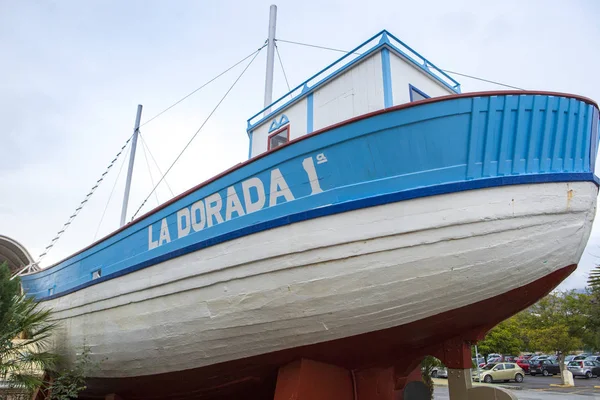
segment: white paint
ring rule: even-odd
[[[260,179],[256,177],[254,177],[242,182],[243,195],[245,203],[246,213],[251,213],[262,209],[265,203],[266,199],[264,185]],[[254,191],[250,189],[254,189],[257,194],[257,198],[256,202],[252,202],[252,197],[251,193]]]
[[[277,204],[280,197],[284,197],[285,201],[290,201],[294,200],[294,196],[289,188],[285,179],[278,168],[271,170],[270,185],[269,207],[273,206]]]
[[[235,216],[241,216],[245,215],[243,207],[238,195],[233,186],[227,187],[226,211],[226,220],[228,221],[232,218],[232,214],[235,212],[237,215]]]
[[[190,211],[187,207],[182,209],[177,212],[177,216],[178,238],[181,238],[188,235],[191,229],[190,216]]]
[[[195,232],[201,231],[205,227],[206,223],[206,217],[204,203],[202,200],[198,200],[198,201],[191,205],[191,214],[192,226]]]
[[[357,116],[384,108],[383,77],[380,51],[362,61],[318,89],[314,93],[314,130],[318,130],[328,126],[348,119]]]
[[[410,102],[409,88],[409,84],[411,84],[431,97],[437,97],[446,95],[455,94],[454,92],[413,64],[406,61],[392,51],[390,51],[390,62],[392,81],[393,104],[398,105]]]
[[[153,228],[151,223],[148,228],[148,248],[149,250],[157,248],[159,245],[158,241],[154,241],[153,238]]]
[[[265,152],[268,150],[268,140],[270,124],[274,121],[279,121],[284,113],[289,120],[290,134],[290,140],[303,136],[307,133],[307,101],[305,97],[289,107],[271,117],[262,124],[254,129],[252,143],[252,157]]]
[[[161,222],[161,226],[160,235],[158,243],[158,245],[163,245],[161,244],[169,243],[171,240],[170,234],[168,226],[167,219],[163,218]]]
[[[319,218],[261,232],[213,246],[43,303],[53,308],[63,330],[57,335],[57,346],[67,346],[71,358],[85,340],[97,360],[103,360],[94,376],[123,377],[177,371],[398,326],[490,298],[527,284],[579,260],[588,239],[596,208],[597,188],[592,182],[519,185],[462,192],[406,201]]]
[[[209,227],[213,226],[213,216],[217,224],[224,222],[221,214],[222,202],[221,195],[217,192],[205,198],[206,209],[206,213],[207,225]]]
[[[309,181],[311,188],[311,195],[317,194],[323,191],[320,185],[319,179],[316,172],[313,157],[309,157],[303,160],[302,165],[304,169],[308,176]],[[319,154],[319,156],[323,156],[320,161],[320,163],[327,162],[322,160],[327,158],[323,154]]]

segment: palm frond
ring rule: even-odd
[[[598,264],[590,273],[589,275],[588,282],[589,287],[593,289],[600,289],[600,267]]]

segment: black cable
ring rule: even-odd
[[[186,95],[171,105],[149,119],[139,126],[142,127],[157,118],[177,105],[211,83],[240,64],[246,60],[259,52],[267,45],[265,44],[255,51],[234,64],[230,67],[191,92]]]
[[[163,180],[183,154],[214,113],[225,99],[250,66],[254,61],[264,46],[257,51],[252,59],[233,83],[208,116],[194,134],[161,178],[134,214],[131,219],[132,221],[145,204],[149,198],[154,192],[158,186]]]
[[[462,76],[469,78],[486,82],[514,89],[521,90],[525,90],[525,89],[518,87],[501,83],[499,82],[489,80],[453,71],[443,69],[439,69],[444,72]],[[345,53],[349,53],[348,51],[329,47],[321,46],[298,42],[279,39],[276,39],[277,41],[304,46],[322,49],[328,50]],[[353,54],[362,54],[357,52]]]
[[[146,149],[150,155],[157,169],[161,176],[163,175],[163,174],[154,156],[149,147],[149,146],[143,138],[140,131],[139,136],[143,145]],[[174,197],[174,193],[171,188],[168,182],[165,177],[164,181],[167,187],[170,192],[172,197]]]
[[[277,45],[275,43],[275,49],[282,69],[285,81],[288,88],[288,91],[291,92],[291,88],[289,84],[285,70],[283,65],[282,60],[279,53]],[[290,96],[292,96],[292,95],[290,92]]]

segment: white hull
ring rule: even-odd
[[[561,268],[578,262],[588,239],[596,207],[597,187],[590,182],[505,186],[416,199],[314,219],[236,239],[95,285],[44,303],[54,309],[63,329],[58,345],[74,351],[86,343],[101,362],[97,377],[127,377],[178,371],[378,330],[401,325],[490,298],[527,284]]]

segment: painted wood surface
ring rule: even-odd
[[[112,236],[46,270],[23,277],[23,285],[27,293],[41,299],[51,299],[146,268],[152,265],[234,239],[315,218],[431,195],[489,187],[540,182],[594,181],[594,169],[598,136],[598,112],[594,105],[567,96],[502,94],[496,95],[460,96],[379,113],[303,138],[244,165],[196,189],[136,221]],[[99,279],[93,279],[93,273],[99,269],[103,272]]]
[[[446,194],[404,201],[322,217],[246,236],[179,257],[47,302],[62,326],[57,345],[71,354],[86,341],[95,358],[104,360],[95,376],[104,377],[138,376],[184,370],[399,326],[491,298],[531,283],[564,267],[578,262],[588,239],[595,212],[598,189],[592,182],[516,185]]]

